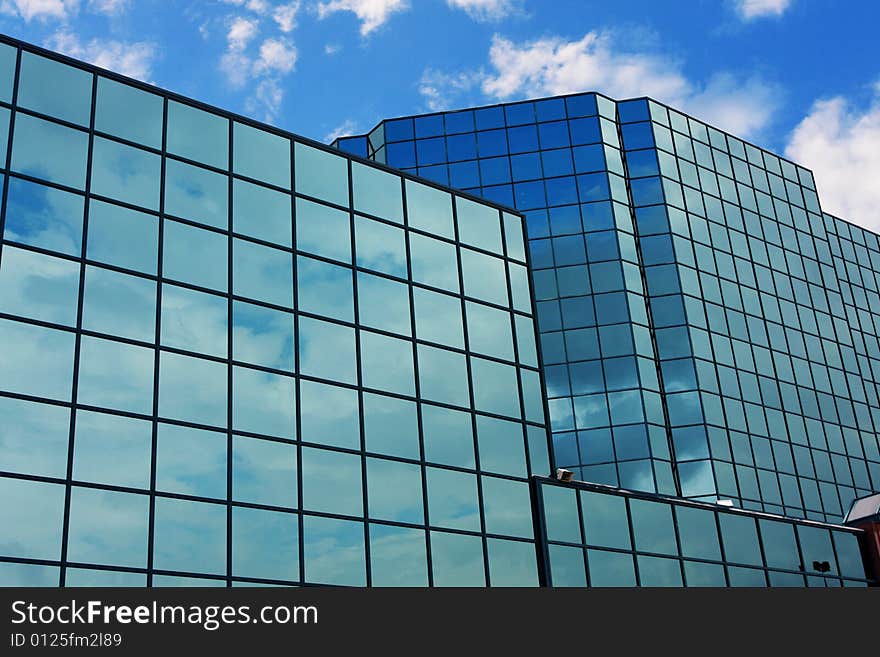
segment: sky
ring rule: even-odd
[[[604,0],[0,0],[0,31],[311,138],[327,142],[340,135],[365,132],[383,118],[580,91],[599,91],[618,99],[648,95],[814,170],[823,210],[880,232],[880,2],[861,0]]]

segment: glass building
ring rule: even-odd
[[[853,499],[880,489],[878,374],[880,370],[880,240],[877,235],[823,212],[809,170],[646,98],[616,102],[599,94],[588,93],[383,121],[370,135],[339,139],[338,147],[514,207],[525,214],[556,465],[575,471],[575,479],[704,501],[731,500],[736,507],[796,518],[839,523]]]
[[[538,585],[538,569],[528,476],[550,472],[549,448],[522,218],[486,202],[350,157],[324,146],[7,39],[0,46],[0,160],[3,164],[0,280],[0,584],[171,586],[265,584],[384,585]]]
[[[0,586],[540,586],[855,585],[876,584],[867,529],[837,525],[851,499],[878,488],[874,318],[878,238],[821,213],[808,172],[647,100],[617,102],[592,94],[384,122],[369,136],[342,140],[335,149],[2,36],[0,53]],[[575,471],[574,484],[546,477],[558,466]]]

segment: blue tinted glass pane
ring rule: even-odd
[[[157,432],[156,473],[156,486],[158,490],[204,497],[227,499],[227,434],[160,423]]]
[[[83,197],[15,178],[9,178],[4,239],[78,256],[81,250],[83,209],[84,203]]]
[[[291,156],[289,139],[236,122],[233,128],[233,170],[237,173],[287,189],[290,189],[290,170]]]
[[[60,184],[80,189],[84,189],[87,164],[88,134],[23,114],[17,115],[13,141],[11,169]]]
[[[159,208],[161,159],[158,155],[98,137],[93,142],[91,192],[154,210]]]
[[[482,540],[479,536],[473,536],[440,532],[431,532],[432,568],[434,579],[434,585],[440,587],[485,586],[485,571]]]
[[[228,167],[229,131],[227,119],[199,109],[169,100],[167,111],[167,150],[175,154],[213,166],[224,169]]]
[[[202,168],[189,165],[168,158],[166,162],[165,198],[165,212],[193,221],[224,229],[228,228],[228,177]]]
[[[295,186],[296,192],[347,207],[349,203],[348,162],[347,158],[296,142],[295,149]]]
[[[302,504],[304,509],[344,515],[362,515],[364,506],[362,488],[361,459],[356,455],[311,448],[302,448]]]
[[[225,292],[228,285],[228,238],[224,235],[172,221],[164,220],[162,272],[165,277]],[[94,213],[90,217],[89,243],[91,247]]]
[[[360,431],[358,393],[353,390],[336,386],[303,380],[300,384],[301,436],[303,441],[313,443],[358,449],[360,445]],[[326,411],[333,408],[332,414]]]
[[[99,76],[97,86],[95,125],[96,130],[109,133],[122,138],[156,148],[161,148],[163,113],[163,97]]]
[[[346,262],[351,262],[350,214],[346,212],[321,204],[297,198],[296,203],[296,231],[297,249],[323,256],[329,258]]]
[[[66,408],[30,402],[0,396],[0,412],[6,420],[0,428],[0,468],[4,471],[65,478],[70,425],[70,412]]]
[[[364,523],[317,517],[304,517],[303,522],[303,532],[305,572],[306,582],[352,586],[364,586],[366,582]]]
[[[91,113],[92,74],[80,69],[28,52],[22,52],[17,103],[21,106],[83,126],[88,126]]]

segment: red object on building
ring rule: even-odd
[[[874,494],[854,501],[847,515],[845,525],[865,530],[862,542],[862,547],[865,558],[866,564],[870,569],[869,575],[874,581],[876,585],[880,586],[880,494]]]

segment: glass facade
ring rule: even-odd
[[[542,536],[543,560],[549,586],[560,587],[805,587],[869,586],[859,540],[861,531],[844,527],[732,509],[665,496],[628,493],[608,486],[587,484],[563,485],[548,479],[535,478]]]
[[[880,237],[822,211],[810,171],[649,99],[616,101],[591,93],[385,121],[367,136],[339,139],[336,146],[515,207],[525,214],[556,465],[574,471],[576,479],[706,501],[731,500],[737,507],[798,518],[838,523],[853,499],[880,489],[880,399],[876,382],[880,364],[880,278]]]
[[[423,181],[357,160],[303,139],[17,43],[0,45],[0,161],[3,165],[0,276],[0,585],[393,585],[430,586],[538,585],[538,567],[528,477],[551,470],[522,217]]]

